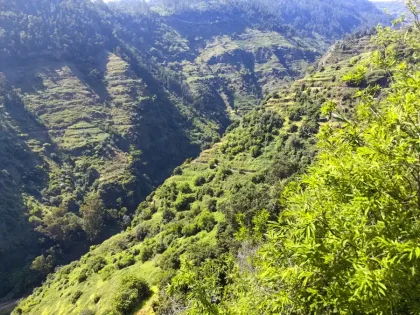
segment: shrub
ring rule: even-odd
[[[173,175],[182,175],[183,172],[182,171],[181,166],[180,168],[179,166],[175,168],[173,172]]]
[[[304,138],[308,138],[318,132],[319,126],[317,122],[313,121],[304,121],[301,127],[299,134],[300,137]]]
[[[88,264],[90,269],[94,272],[96,273],[103,269],[106,265],[107,263],[104,257],[100,256],[95,256],[97,257],[92,258]]]
[[[153,253],[154,253],[153,247],[149,245],[144,245],[141,250],[139,256],[141,261],[143,262],[147,261],[151,258],[153,257]]]
[[[40,273],[45,275],[52,271],[54,267],[55,260],[53,256],[49,255],[46,257],[43,255],[36,257],[32,263],[31,268],[32,269],[37,271]]]
[[[144,301],[150,294],[150,289],[146,281],[142,279],[138,278],[134,276],[127,276],[122,279],[120,288],[114,297],[113,306],[116,310],[125,315],[130,313],[134,308],[137,305]]]
[[[206,183],[206,179],[202,176],[197,176],[194,180],[194,185],[197,186],[201,186],[205,184]]]
[[[181,194],[178,196],[178,200],[177,200],[174,205],[176,210],[178,211],[182,211],[189,210],[190,206],[190,204],[194,202],[195,201],[195,197],[191,195]]]
[[[367,72],[367,68],[366,67],[362,65],[358,65],[355,69],[349,72],[345,75],[343,76],[342,80],[347,83],[348,86],[358,86],[362,84],[365,80],[365,76]]]
[[[103,269],[100,273],[103,281],[105,281],[111,278],[112,274],[114,273],[116,269],[114,265],[107,265],[107,266],[103,268]]]
[[[139,241],[143,241],[147,236],[149,232],[149,228],[146,225],[142,224],[138,226],[137,226],[135,231],[137,240]]]
[[[130,253],[122,253],[118,262],[117,261],[117,265],[118,269],[122,269],[132,265],[135,263],[135,259],[133,255]]]
[[[162,254],[162,258],[160,259],[159,266],[164,270],[179,269],[181,264],[180,259],[180,253],[175,251],[173,248],[170,248]]]
[[[73,294],[73,295],[71,299],[71,303],[74,304],[76,303],[83,293],[82,291],[78,290]]]
[[[291,107],[289,111],[289,119],[292,121],[299,121],[301,120],[303,115],[304,115],[304,109],[301,107]]]
[[[185,193],[187,194],[192,192],[192,190],[189,184],[187,183],[181,183],[178,187],[180,192]]]
[[[199,231],[199,230],[196,224],[191,223],[186,225],[182,228],[182,234],[185,236],[192,236],[198,233]]]
[[[213,214],[208,211],[203,211],[196,219],[197,227],[201,230],[205,230],[209,232],[211,231],[216,223],[215,219]]]
[[[83,310],[78,314],[83,315],[95,315],[95,312],[89,309],[85,309]]]
[[[153,214],[152,208],[145,208],[147,209],[143,209],[140,214],[139,217],[142,221],[150,220],[152,218]]]
[[[156,254],[160,254],[164,252],[167,248],[167,246],[161,238],[160,241],[159,239],[157,243],[156,242],[155,250],[154,250]]]
[[[296,124],[292,124],[289,129],[289,132],[294,133],[298,131],[298,126]]]
[[[85,269],[83,269],[78,276],[78,282],[80,283],[84,282],[87,278],[87,273],[89,272]]]
[[[211,160],[210,160],[209,164],[209,168],[211,169],[215,169],[218,163],[218,160],[217,159],[213,159]]]
[[[162,214],[162,219],[164,223],[168,223],[172,221],[175,217],[175,213],[172,211],[168,209],[165,209]]]
[[[261,155],[261,149],[257,146],[252,146],[251,149],[251,156],[254,158],[256,158]]]
[[[233,174],[232,170],[229,170],[231,169],[225,167],[221,167],[218,172],[219,176],[220,176],[221,180],[224,180],[229,176]]]
[[[253,176],[252,177],[251,179],[252,183],[256,184],[263,183],[265,179],[265,178],[264,174],[257,174]]]
[[[218,211],[217,210],[217,200],[212,198],[207,200],[206,201],[206,205],[208,210],[212,212]]]

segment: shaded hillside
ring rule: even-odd
[[[382,10],[386,10],[389,13],[396,16],[401,16],[399,15],[406,14],[407,16],[408,11],[405,5],[405,1],[401,1],[397,0],[393,1],[383,1],[377,0],[379,1],[373,1],[374,5],[378,7],[378,9]]]
[[[340,79],[344,74],[365,63],[370,49],[363,44],[370,41],[364,38],[336,45],[323,60],[323,67],[284,89],[267,97],[259,108],[246,115],[230,127],[221,141],[208,150],[203,151],[197,159],[185,163],[174,171],[174,175],[139,205],[131,227],[94,248],[79,261],[74,262],[51,275],[43,286],[39,288],[15,310],[15,314],[78,314],[83,311],[98,314],[124,314],[141,309],[146,314],[171,314],[175,309],[182,310],[188,303],[183,288],[169,299],[166,293],[167,284],[178,272],[182,262],[187,261],[193,265],[200,266],[208,259],[215,261],[230,252],[236,255],[241,246],[234,236],[240,234],[244,227],[253,229],[255,216],[264,208],[266,217],[274,219],[280,212],[278,197],[284,186],[297,174],[302,173],[315,157],[315,135],[326,120],[320,113],[320,107],[330,98],[341,104],[343,109],[351,110],[354,105],[350,98],[360,89],[357,85],[349,86]],[[136,278],[144,278],[153,292],[144,296],[138,291],[122,305],[119,297],[128,290],[127,281]],[[217,301],[222,291],[214,291],[212,298]],[[379,73],[373,72],[365,77],[382,77]]]
[[[171,1],[165,0],[150,0],[152,9],[164,15],[179,17],[194,13],[195,20],[199,20],[205,13],[212,12],[222,17],[225,11],[240,17],[259,16],[259,20],[247,20],[254,25],[265,28],[274,28],[286,25],[292,28],[304,37],[308,38],[323,39],[327,42],[341,38],[346,34],[362,28],[375,26],[379,22],[388,23],[387,17],[380,15],[380,11],[370,1],[358,0],[350,2],[342,0],[323,1],[313,0],[300,1],[296,0],[264,0],[248,1],[244,0],[224,1],[212,1],[200,0],[196,1],[182,0]],[[124,0],[120,3],[133,3],[133,0]],[[230,23],[222,18],[218,22]],[[240,28],[236,23],[231,23]],[[319,41],[320,46],[324,44]],[[202,14],[197,16],[197,12]]]
[[[128,226],[138,205],[152,190],[169,176],[177,165],[215,143],[231,122],[253,109],[266,94],[302,75],[308,65],[320,56],[326,46],[335,36],[365,24],[366,18],[352,19],[360,6],[358,2],[351,14],[352,24],[342,17],[342,8],[335,21],[344,29],[331,35],[327,32],[321,37],[293,29],[294,23],[278,19],[265,9],[250,8],[240,1],[229,6],[230,10],[213,9],[204,11],[198,9],[168,14],[156,10],[141,2],[125,2],[109,7],[100,1],[70,0],[9,0],[0,3],[0,84],[2,152],[0,158],[3,167],[1,184],[5,187],[0,192],[2,217],[0,251],[0,296],[18,294],[41,280],[59,264],[76,259],[92,244],[98,243]],[[382,15],[376,11],[371,11],[370,22],[382,20]]]

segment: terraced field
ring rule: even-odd
[[[289,180],[291,175],[298,174],[310,164],[314,154],[315,135],[319,126],[326,118],[320,117],[319,110],[329,93],[337,102],[353,95],[359,89],[355,87],[348,88],[341,78],[334,78],[336,67],[340,67],[343,74],[357,64],[364,62],[365,52],[356,48],[350,52],[338,45],[331,53],[335,61],[331,62],[329,58],[322,60],[324,69],[310,73],[303,79],[269,96],[259,108],[231,127],[219,143],[201,153],[197,159],[185,162],[181,167],[175,169],[174,174],[139,206],[131,228],[115,236],[98,246],[92,247],[90,252],[79,261],[62,268],[48,279],[44,286],[34,291],[33,295],[18,305],[23,314],[77,314],[84,310],[91,310],[98,314],[107,314],[110,303],[122,284],[124,277],[132,275],[146,279],[153,292],[150,298],[133,313],[140,314],[155,314],[151,307],[154,300],[163,298],[160,284],[176,270],[183,259],[194,261],[208,256],[215,257],[223,250],[224,234],[234,222],[235,213],[246,221],[249,209],[269,209],[277,206],[266,201],[278,198],[272,194]]]

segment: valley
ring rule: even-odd
[[[383,102],[392,88],[398,62],[406,63],[411,71],[416,59],[415,28],[409,28],[403,39],[389,27],[374,28],[378,23],[389,24],[390,19],[368,1],[268,1],[262,0],[208,1],[124,0],[112,2],[78,0],[7,0],[0,4],[0,146],[0,298],[5,304],[28,293],[12,314],[116,314],[244,314],[255,306],[255,315],[264,309],[264,298],[254,305],[245,302],[260,285],[252,284],[266,260],[258,254],[271,245],[274,224],[290,206],[287,198],[300,190],[296,186],[324,161],[322,152],[329,149],[324,128],[340,129],[360,114],[360,108],[372,93],[372,102]],[[238,267],[247,276],[240,280]]]

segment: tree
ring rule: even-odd
[[[93,241],[93,240],[97,239],[101,232],[103,227],[105,213],[104,206],[102,201],[98,195],[92,194],[86,198],[85,202],[80,208],[81,213],[83,217],[83,221],[82,225],[83,229],[87,235],[88,238]]]
[[[55,265],[55,258],[51,255],[46,256],[42,255],[39,255],[41,256],[36,257],[32,263],[31,266],[32,269],[37,271],[42,274],[45,275],[51,272],[53,269]]]

